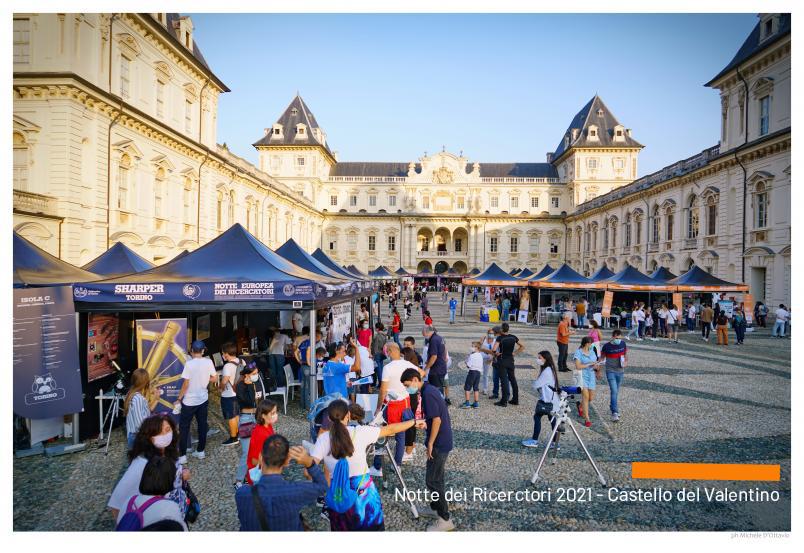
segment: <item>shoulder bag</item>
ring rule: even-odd
[[[259,497],[258,492],[256,485],[252,485],[251,488],[252,498],[255,509],[260,526],[262,531],[270,531],[270,527],[267,516],[262,503]]]

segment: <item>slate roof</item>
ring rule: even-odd
[[[404,177],[408,176],[409,162],[339,162],[331,169],[330,176],[390,177]],[[480,162],[480,177],[524,177],[547,178],[559,178],[556,168],[551,163],[484,163]],[[473,169],[473,163],[467,163],[465,172],[470,173]],[[421,164],[417,163],[415,167],[417,172],[422,172]]]
[[[784,37],[790,34],[791,30],[791,14],[787,13],[781,13],[779,21],[779,27],[776,33],[760,43],[760,27],[761,23],[759,21],[728,65],[707,83],[704,85],[708,87],[714,82],[735,68],[755,55]]]
[[[297,94],[287,107],[276,123],[282,125],[283,135],[274,135],[272,130],[252,145],[256,146],[293,145],[319,146],[323,148],[331,155],[333,155],[325,141],[320,141],[315,137],[314,129],[321,129],[315,117],[299,94]],[[306,127],[306,132],[302,135],[297,135],[295,126],[302,122]]]
[[[166,21],[167,33],[171,38],[173,42],[183,48],[187,49],[181,40],[176,36],[175,31],[178,27],[181,16],[179,13],[166,13]],[[231,91],[212,71],[204,57],[198,45],[197,41],[193,38],[192,54],[195,59],[212,75],[225,92]],[[158,20],[155,21],[161,25]],[[153,14],[149,15],[153,18]]]
[[[615,142],[614,127],[620,124],[599,96],[595,95],[573,118],[557,147],[552,158],[555,161],[568,150],[573,147],[622,147],[643,148],[644,146],[632,138],[625,131],[622,140]],[[597,140],[589,138],[589,125],[596,125],[598,129]],[[573,128],[578,130],[575,140],[571,140]]]

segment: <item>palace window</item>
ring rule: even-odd
[[[492,253],[496,253],[498,250],[498,238],[496,237],[490,237],[489,240],[489,251]]]
[[[296,165],[299,167],[303,167],[305,164],[305,158],[303,157],[297,157],[296,160]]]
[[[154,182],[154,216],[158,218],[165,218],[164,209],[165,179],[165,169],[161,167],[157,169]]]
[[[608,220],[604,220],[604,225],[602,230],[603,236],[603,248],[608,250],[609,246],[609,231]]]
[[[129,98],[130,94],[130,60],[125,56],[121,56],[120,71],[120,93],[121,97],[125,98]]]
[[[23,191],[28,190],[29,170],[29,147],[22,135],[14,132],[13,157],[13,189]]]
[[[282,133],[282,132],[281,128],[277,127],[274,127],[273,130],[273,134],[276,135],[281,135]]]
[[[638,245],[641,243],[642,223],[642,216],[638,214],[635,218],[635,229],[634,244]]]
[[[616,221],[612,221],[611,226],[610,248],[616,248],[617,244],[617,223]]]
[[[368,202],[370,207],[375,207],[377,203],[377,196],[373,194],[372,194],[368,196]]]
[[[759,133],[761,137],[769,133],[769,126],[770,96],[764,96],[759,100],[760,108],[760,112]]]
[[[348,246],[349,250],[356,250],[357,248],[357,236],[356,232],[353,231],[348,234]]]
[[[30,19],[26,18],[13,18],[13,63],[18,64],[29,63],[30,59]]]
[[[337,206],[338,204],[338,196],[336,195],[330,195],[330,206]]]
[[[185,114],[184,118],[185,126],[185,132],[189,134],[192,130],[192,104],[189,100],[185,99]]]
[[[687,239],[693,239],[698,237],[699,229],[699,215],[697,202],[697,198],[693,195],[689,200],[687,222]]]
[[[396,205],[397,200],[397,196],[395,195],[389,195],[388,198],[388,205],[391,207],[395,207]]]
[[[514,236],[510,237],[510,252],[513,253],[517,253],[518,251],[518,237]]]
[[[490,207],[493,208],[498,208],[499,202],[499,197],[497,196],[491,196],[490,199]]]
[[[118,209],[124,210],[128,209],[128,199],[130,186],[129,179],[130,179],[131,163],[130,157],[125,153],[121,158],[118,169],[117,190]]]
[[[707,200],[707,235],[711,236],[716,234],[717,224],[717,202],[714,196],[710,196]]]
[[[624,169],[625,163],[625,162],[624,158],[615,158],[614,163],[615,169],[620,170]],[[617,131],[620,132],[622,131]]]
[[[530,252],[535,253],[539,252],[540,248],[540,239],[538,235],[532,234],[530,238],[529,244]]]
[[[514,196],[510,198],[511,206],[511,208],[518,208],[519,206],[519,198],[518,196]]]
[[[530,200],[531,208],[538,208],[539,206],[539,199],[537,196],[533,196]]]
[[[376,236],[372,234],[368,236],[368,250],[371,251],[375,251],[376,249]]]
[[[553,239],[551,239],[550,244],[550,253],[555,254],[557,254],[559,250],[559,245],[557,240]]]
[[[357,195],[350,195],[349,198],[349,203],[350,207],[356,207],[357,205]]]
[[[554,196],[552,197],[551,198],[551,203],[553,208],[559,208],[559,198],[558,196]]]
[[[462,195],[457,198],[457,209],[461,210],[465,209],[465,199]]]
[[[222,230],[222,226],[223,200],[223,193],[219,190],[217,194],[216,207],[216,227],[218,230]]]
[[[755,228],[765,228],[768,223],[768,193],[764,185],[764,184],[759,183],[756,188],[757,191],[754,198]]]
[[[624,247],[630,247],[632,242],[631,225],[631,213],[627,213],[625,221],[625,242]]]
[[[429,209],[430,205],[429,198],[429,196],[423,196],[422,199],[422,209]]]
[[[157,79],[156,88],[156,114],[159,118],[164,116],[165,92],[166,85],[161,81]]]
[[[329,242],[329,249],[330,251],[334,251],[335,250],[337,246],[337,242],[334,240],[333,240]]]
[[[653,210],[652,231],[652,243],[658,243],[660,238],[660,216],[659,207],[655,206]]]
[[[392,252],[396,250],[395,245],[396,247],[396,237],[393,235],[391,235],[387,237],[387,248],[389,252]]]
[[[252,216],[252,205],[250,201],[247,201],[246,208],[246,229],[250,232],[252,232],[251,224]]]
[[[455,238],[454,240],[454,244],[455,252],[462,252],[462,238]]]
[[[191,179],[189,178],[185,178],[184,187],[184,219],[186,224],[190,224],[193,219],[192,213],[193,197],[193,188]]]
[[[666,217],[666,240],[670,241],[673,240],[674,228],[674,214],[672,208],[668,208],[665,213]]]
[[[587,161],[587,167],[590,169],[597,169],[598,167],[598,159],[596,158],[588,158]],[[594,136],[594,134],[591,135]]]
[[[229,196],[228,217],[228,225],[230,226],[234,225],[235,221],[235,210],[236,196],[234,191],[231,191]]]

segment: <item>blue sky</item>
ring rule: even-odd
[[[213,71],[233,90],[221,96],[218,121],[218,142],[226,142],[234,152],[256,163],[257,155],[252,145],[279,116],[298,90],[322,126],[341,161],[411,161],[445,147],[478,162],[540,162],[555,148],[573,116],[597,92],[623,125],[633,129],[633,137],[646,146],[640,156],[640,176],[716,144],[719,138],[719,93],[702,85],[727,65],[757,21],[755,14],[624,15],[614,14],[401,14],[193,14],[195,37]]]

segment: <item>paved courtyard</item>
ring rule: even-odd
[[[702,341],[699,334],[680,334],[681,344],[658,341],[629,342],[629,363],[620,395],[621,423],[608,422],[608,386],[599,384],[591,428],[583,428],[574,417],[579,432],[612,487],[624,490],[661,488],[676,491],[682,488],[710,488],[737,490],[777,490],[780,496],[777,502],[679,502],[674,499],[668,502],[610,502],[574,438],[567,432],[557,462],[543,468],[544,481],[535,486],[529,483],[541,451],[523,448],[519,441],[530,436],[535,399],[530,383],[535,378],[534,355],[544,348],[556,354],[555,327],[534,328],[512,323],[512,330],[526,345],[526,353],[518,359],[517,374],[521,394],[520,405],[500,408],[482,396],[480,409],[459,410],[465,371],[452,369],[450,376],[455,447],[447,464],[447,487],[457,491],[468,490],[469,498],[449,504],[458,530],[709,530],[782,531],[790,529],[790,460],[791,456],[790,341],[770,338],[769,329],[747,334],[745,346],[720,347]],[[117,432],[108,456],[94,446],[81,453],[55,458],[38,457],[14,460],[14,530],[111,530],[114,524],[104,505],[125,464],[122,434]],[[211,436],[205,461],[189,458],[193,487],[202,504],[202,513],[192,530],[237,530],[238,524],[231,483],[240,448],[221,448],[222,433]],[[631,479],[631,461],[741,463],[772,463],[781,465],[781,483],[652,481]],[[476,322],[477,304],[468,304],[467,321],[448,326],[445,305],[434,297],[429,307],[456,363],[465,359],[471,341],[481,339],[488,325]],[[406,503],[395,498],[396,478],[386,469],[387,490],[382,492],[388,530],[424,530],[427,519],[413,520]],[[491,491],[551,490],[551,502],[484,501],[471,495],[475,486]],[[297,444],[308,434],[307,422],[298,404],[293,402],[275,429]],[[421,445],[414,461],[402,467],[409,488],[424,490],[424,457]],[[590,502],[558,502],[559,488],[592,488]],[[421,320],[415,312],[402,334],[415,336],[421,344]],[[312,507],[304,515],[314,528],[325,531],[329,527]],[[212,426],[223,429],[219,408],[211,408]],[[579,345],[580,333],[572,338],[570,352]],[[301,471],[294,465],[289,472],[300,477]],[[560,373],[563,382],[569,373]]]

